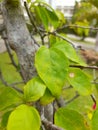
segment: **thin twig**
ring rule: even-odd
[[[15,82],[10,85],[15,85],[24,84],[24,82],[22,81],[18,82]]]
[[[44,44],[44,38],[40,31],[36,25],[34,21],[35,21],[33,15],[32,17],[28,7],[27,2],[24,2],[24,6],[28,15],[29,18],[31,23],[34,27],[40,36],[42,41],[43,46]]]
[[[95,96],[92,94],[91,93],[91,97],[94,103],[92,107],[93,110],[97,109],[96,108],[97,103],[96,100]]]
[[[17,70],[18,66],[15,61],[13,57],[13,55],[10,48],[7,38],[6,34],[5,33],[4,31],[3,34],[2,38],[4,39],[6,48],[7,48],[7,51],[11,60],[12,63]]]
[[[93,69],[98,70],[98,67],[96,66],[87,66],[75,65],[70,65],[70,67],[73,67],[83,69]]]
[[[9,44],[5,31],[3,32],[3,36],[2,36],[5,42],[5,45],[7,49],[7,51],[11,60],[12,65],[14,66],[19,73],[22,78],[23,80],[24,78],[23,79],[23,74],[22,74],[20,69],[19,71],[19,67],[16,63],[13,57],[13,55],[11,51],[11,49],[9,45]],[[25,81],[24,80],[24,82],[25,82]]]
[[[98,31],[98,28],[87,26],[74,25],[69,25],[69,27],[81,28],[86,29],[94,30]]]
[[[65,25],[55,30],[55,32],[56,32],[69,27],[80,28],[87,29],[94,30],[98,31],[98,28],[87,26],[74,25]]]
[[[51,34],[64,40],[68,42],[75,48],[76,48],[75,45],[75,43],[67,38],[61,35],[56,32],[48,32],[48,35]]]
[[[25,0],[24,2],[24,6],[25,8],[29,18],[32,25],[33,25],[37,32],[39,32],[39,30],[38,30],[33,18],[30,13],[29,9],[28,8],[27,2]]]
[[[92,94],[91,93],[91,97],[94,103],[96,104],[96,99],[94,95]]]
[[[72,98],[66,102],[65,101],[65,105],[66,105],[72,102],[80,96],[77,92],[76,95]]]
[[[90,83],[94,84],[98,84],[98,82],[93,81]]]
[[[44,37],[48,36],[49,35],[53,35],[60,38],[61,39],[62,39],[68,42],[76,49],[75,43],[67,38],[57,33],[57,31],[49,32],[47,33],[45,30],[41,29],[39,30],[42,31],[44,33]]]
[[[71,85],[67,87],[62,88],[64,89],[63,90],[69,89],[73,88]]]
[[[18,92],[23,93],[23,91],[15,86],[16,85],[10,84],[8,84],[5,80],[2,74],[1,69],[0,71],[0,78],[3,84],[7,87],[11,87],[18,91]]]

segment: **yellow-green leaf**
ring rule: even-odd
[[[12,106],[10,107],[17,105],[15,104],[19,104],[23,102],[22,97],[22,95],[12,88],[10,87],[0,87],[0,109],[2,112],[3,109],[7,109],[5,108]]]
[[[7,128],[7,130],[40,130],[41,120],[40,122],[40,117],[36,109],[30,106],[28,106],[23,104],[19,106],[10,114],[8,121]]]
[[[59,108],[55,114],[54,121],[55,119],[55,124],[60,127],[64,129],[65,130],[90,130],[85,119],[84,118],[81,114],[74,110],[64,108],[60,108],[60,110]]]
[[[71,44],[66,41],[62,40],[63,41],[59,41],[52,46],[52,48],[55,48],[63,52],[67,58],[71,59],[70,60],[75,62],[81,65],[86,66],[86,62],[85,64],[81,59],[80,61],[80,58],[76,52],[76,51]]]
[[[47,88],[43,96],[42,98],[41,96],[40,102],[42,105],[46,105],[52,102],[55,98],[48,89],[49,88]]]
[[[68,72],[68,76],[67,77],[69,82],[79,93],[80,94],[84,96],[89,95],[92,93],[92,88],[91,81],[90,77],[86,74],[80,69],[76,68],[72,69],[74,68],[70,68]]]
[[[92,130],[98,130],[98,106],[94,113],[92,120]]]
[[[36,101],[37,100],[44,95],[44,94],[46,87],[44,83],[39,77],[36,77],[34,78],[27,82],[27,83],[24,87],[24,95],[25,101],[29,102],[32,101]]]
[[[40,77],[44,82],[48,88],[54,96],[59,96],[61,93],[63,85],[64,86],[66,79],[69,63],[68,60],[63,53],[58,50],[54,49],[49,49],[43,46],[38,50],[37,54],[36,52],[35,61],[35,65],[37,70]]]

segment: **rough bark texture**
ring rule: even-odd
[[[25,82],[29,80],[30,78],[31,80],[31,77],[35,75],[34,60],[35,51],[37,50],[37,46],[35,45],[33,40],[32,40],[26,25],[24,15],[22,10],[21,5],[19,0],[4,0],[4,2],[2,4],[2,9],[4,21],[5,26],[7,34],[7,37],[11,48],[16,52],[19,62],[20,66],[20,70],[22,74],[23,78],[25,81]]]
[[[34,42],[34,41],[31,37],[26,25],[24,15],[22,10],[20,1],[18,0],[4,0],[2,4],[2,10],[4,21],[4,23],[6,31],[9,44],[12,49],[16,52],[18,59],[20,67],[20,69],[22,76],[25,81],[26,82],[34,76],[36,75],[36,71],[34,65],[34,61],[35,53],[38,48],[38,47]],[[45,113],[46,117],[49,121],[53,121],[53,108],[52,104],[49,104],[45,109]],[[39,103],[40,108],[38,109],[41,109],[41,107]]]

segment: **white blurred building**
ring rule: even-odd
[[[63,14],[64,12],[64,16],[68,19],[72,19],[71,18],[73,14],[75,2],[75,0],[46,0],[46,2],[47,2],[55,9],[60,10]],[[78,0],[78,1],[79,1],[80,0]]]
[[[71,18],[73,14],[74,9],[75,1],[81,1],[79,0],[43,0],[50,4],[53,8],[59,10],[63,13],[64,13],[65,18],[70,19],[71,19]],[[25,0],[21,0],[23,4],[23,1],[27,1]],[[36,0],[32,0],[32,2],[34,1]],[[25,14],[26,16],[26,13]]]

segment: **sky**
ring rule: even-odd
[[[55,7],[56,5],[60,5],[65,6],[63,5],[69,6],[73,6],[75,3],[75,1],[81,1],[79,0],[52,0],[52,6]],[[45,0],[48,1],[50,0]]]

